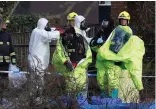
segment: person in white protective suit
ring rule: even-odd
[[[60,32],[59,31],[55,31],[51,29],[49,23],[48,25],[48,20],[45,18],[40,18],[37,23],[37,27],[32,31],[29,44],[29,48],[28,63],[29,68],[31,75],[31,79],[34,84],[32,85],[35,85],[30,88],[33,92],[30,94],[34,94],[34,92],[35,90],[36,89],[40,93],[38,93],[39,95],[42,94],[44,85],[44,75],[47,68],[48,68],[50,56],[50,43],[52,39],[58,39],[60,34]],[[37,77],[39,79],[34,79]],[[34,90],[32,90],[33,87],[34,89],[35,88]]]
[[[35,70],[42,71],[43,71],[48,68],[50,55],[50,48],[49,43],[50,43],[52,39],[58,39],[60,34],[59,31],[54,31],[50,28],[48,24],[48,20],[44,18],[40,18],[38,21],[37,26],[32,32],[29,44],[29,51],[28,60],[31,68]]]
[[[76,16],[75,17],[75,26],[74,26],[76,33],[78,33],[82,35],[87,41],[89,44],[92,38],[87,37],[86,32],[87,32],[91,29],[89,28],[88,27],[86,23],[86,21],[84,17],[80,15]]]

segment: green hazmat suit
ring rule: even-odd
[[[138,99],[138,94],[139,94],[137,90],[141,90],[143,89],[142,78],[142,62],[143,56],[145,52],[144,43],[138,36],[132,35],[132,31],[129,26],[124,26],[118,25],[120,26],[116,27],[110,35],[106,42],[97,50],[97,58],[96,62],[97,74],[97,78],[98,84],[99,84],[102,91],[108,89],[110,95],[112,89],[116,87],[119,91],[119,98],[120,98],[125,102],[135,102],[134,99]],[[123,31],[125,31],[131,34],[131,36],[129,39],[123,46],[117,54],[113,52],[109,49],[112,42],[111,41],[115,34],[115,30],[116,28],[120,28]],[[135,96],[134,98],[127,97],[126,93],[128,93],[128,89],[129,89],[130,93],[132,93],[128,95]],[[115,62],[122,62],[122,65],[118,66],[119,65],[115,65]],[[133,93],[132,91],[133,89]]]
[[[55,67],[56,72],[62,73],[65,78],[66,82],[66,89],[67,91],[82,90],[86,87],[87,78],[87,73],[86,73],[89,63],[93,62],[92,61],[92,55],[91,50],[86,40],[84,39],[85,48],[86,52],[86,58],[82,59],[80,63],[76,66],[73,72],[70,72],[66,67],[64,64],[64,63],[66,60],[70,60],[69,56],[68,56],[66,51],[65,50],[63,45],[62,44],[62,38],[60,37],[61,38],[57,41],[56,48],[56,49],[53,55],[52,62],[52,63]]]

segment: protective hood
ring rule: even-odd
[[[78,16],[76,16],[75,19],[75,26],[78,28],[80,28],[81,22],[86,19],[82,16],[80,15]]]
[[[42,29],[44,29],[46,26],[48,22],[49,21],[45,18],[40,18],[37,23],[37,28]]]

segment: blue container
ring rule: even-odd
[[[122,103],[122,100],[118,98],[102,98],[99,96],[92,96],[92,105],[97,105],[110,104],[117,104]]]

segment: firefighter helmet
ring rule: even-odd
[[[120,13],[118,17],[118,19],[127,19],[129,22],[130,18],[130,14],[128,12],[124,11]]]
[[[67,20],[74,20],[75,16],[78,16],[78,14],[74,12],[73,12],[69,13],[69,15],[67,16]]]

